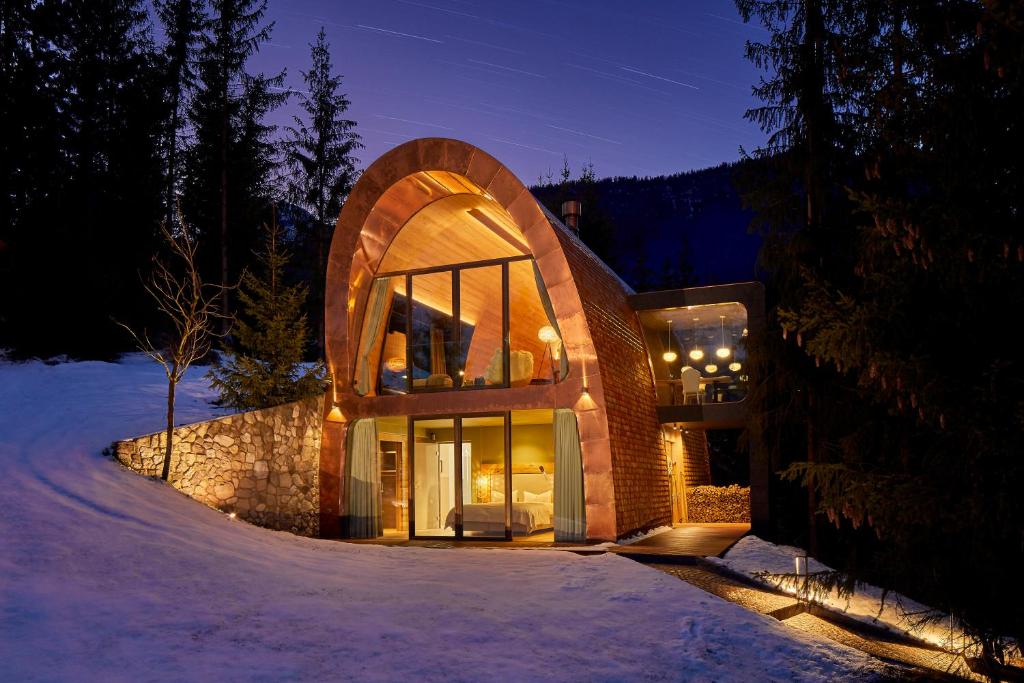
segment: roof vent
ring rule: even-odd
[[[572,199],[562,202],[561,207],[561,215],[563,223],[573,231],[578,237],[580,228],[581,204],[579,200]]]

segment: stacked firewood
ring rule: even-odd
[[[691,523],[736,522],[750,522],[750,488],[733,485],[722,487],[706,485],[688,488],[686,493],[687,509],[687,521]]]

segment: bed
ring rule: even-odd
[[[521,500],[513,500],[512,505],[511,525],[513,536],[523,536],[553,529],[553,504],[550,493],[552,489],[552,474],[523,474],[513,473],[513,490]],[[498,502],[463,504],[463,532],[495,535],[503,535],[505,530],[505,501]],[[446,520],[446,527],[455,529],[455,508],[449,511]],[[527,498],[542,497],[546,496],[547,500],[527,500]]]

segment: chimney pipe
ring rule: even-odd
[[[578,200],[572,199],[562,202],[561,209],[562,219],[566,226],[570,228],[579,237],[580,228],[581,202]]]

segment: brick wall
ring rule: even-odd
[[[555,229],[577,286],[597,356],[604,395],[611,451],[615,498],[616,530],[619,537],[671,523],[671,500],[666,461],[656,409],[656,394],[641,327],[626,298],[628,291],[626,285],[574,236],[557,224]]]
[[[183,493],[215,509],[235,513],[242,519],[261,526],[315,537],[319,530],[319,491],[318,474],[324,397],[320,396],[275,407],[231,415],[208,421],[177,427],[174,431],[169,483]],[[145,476],[161,476],[166,442],[165,431],[116,442],[112,449],[118,462]]]
[[[687,487],[710,485],[711,481],[708,445],[705,430],[688,429],[681,432],[682,457],[681,461],[684,480]]]

